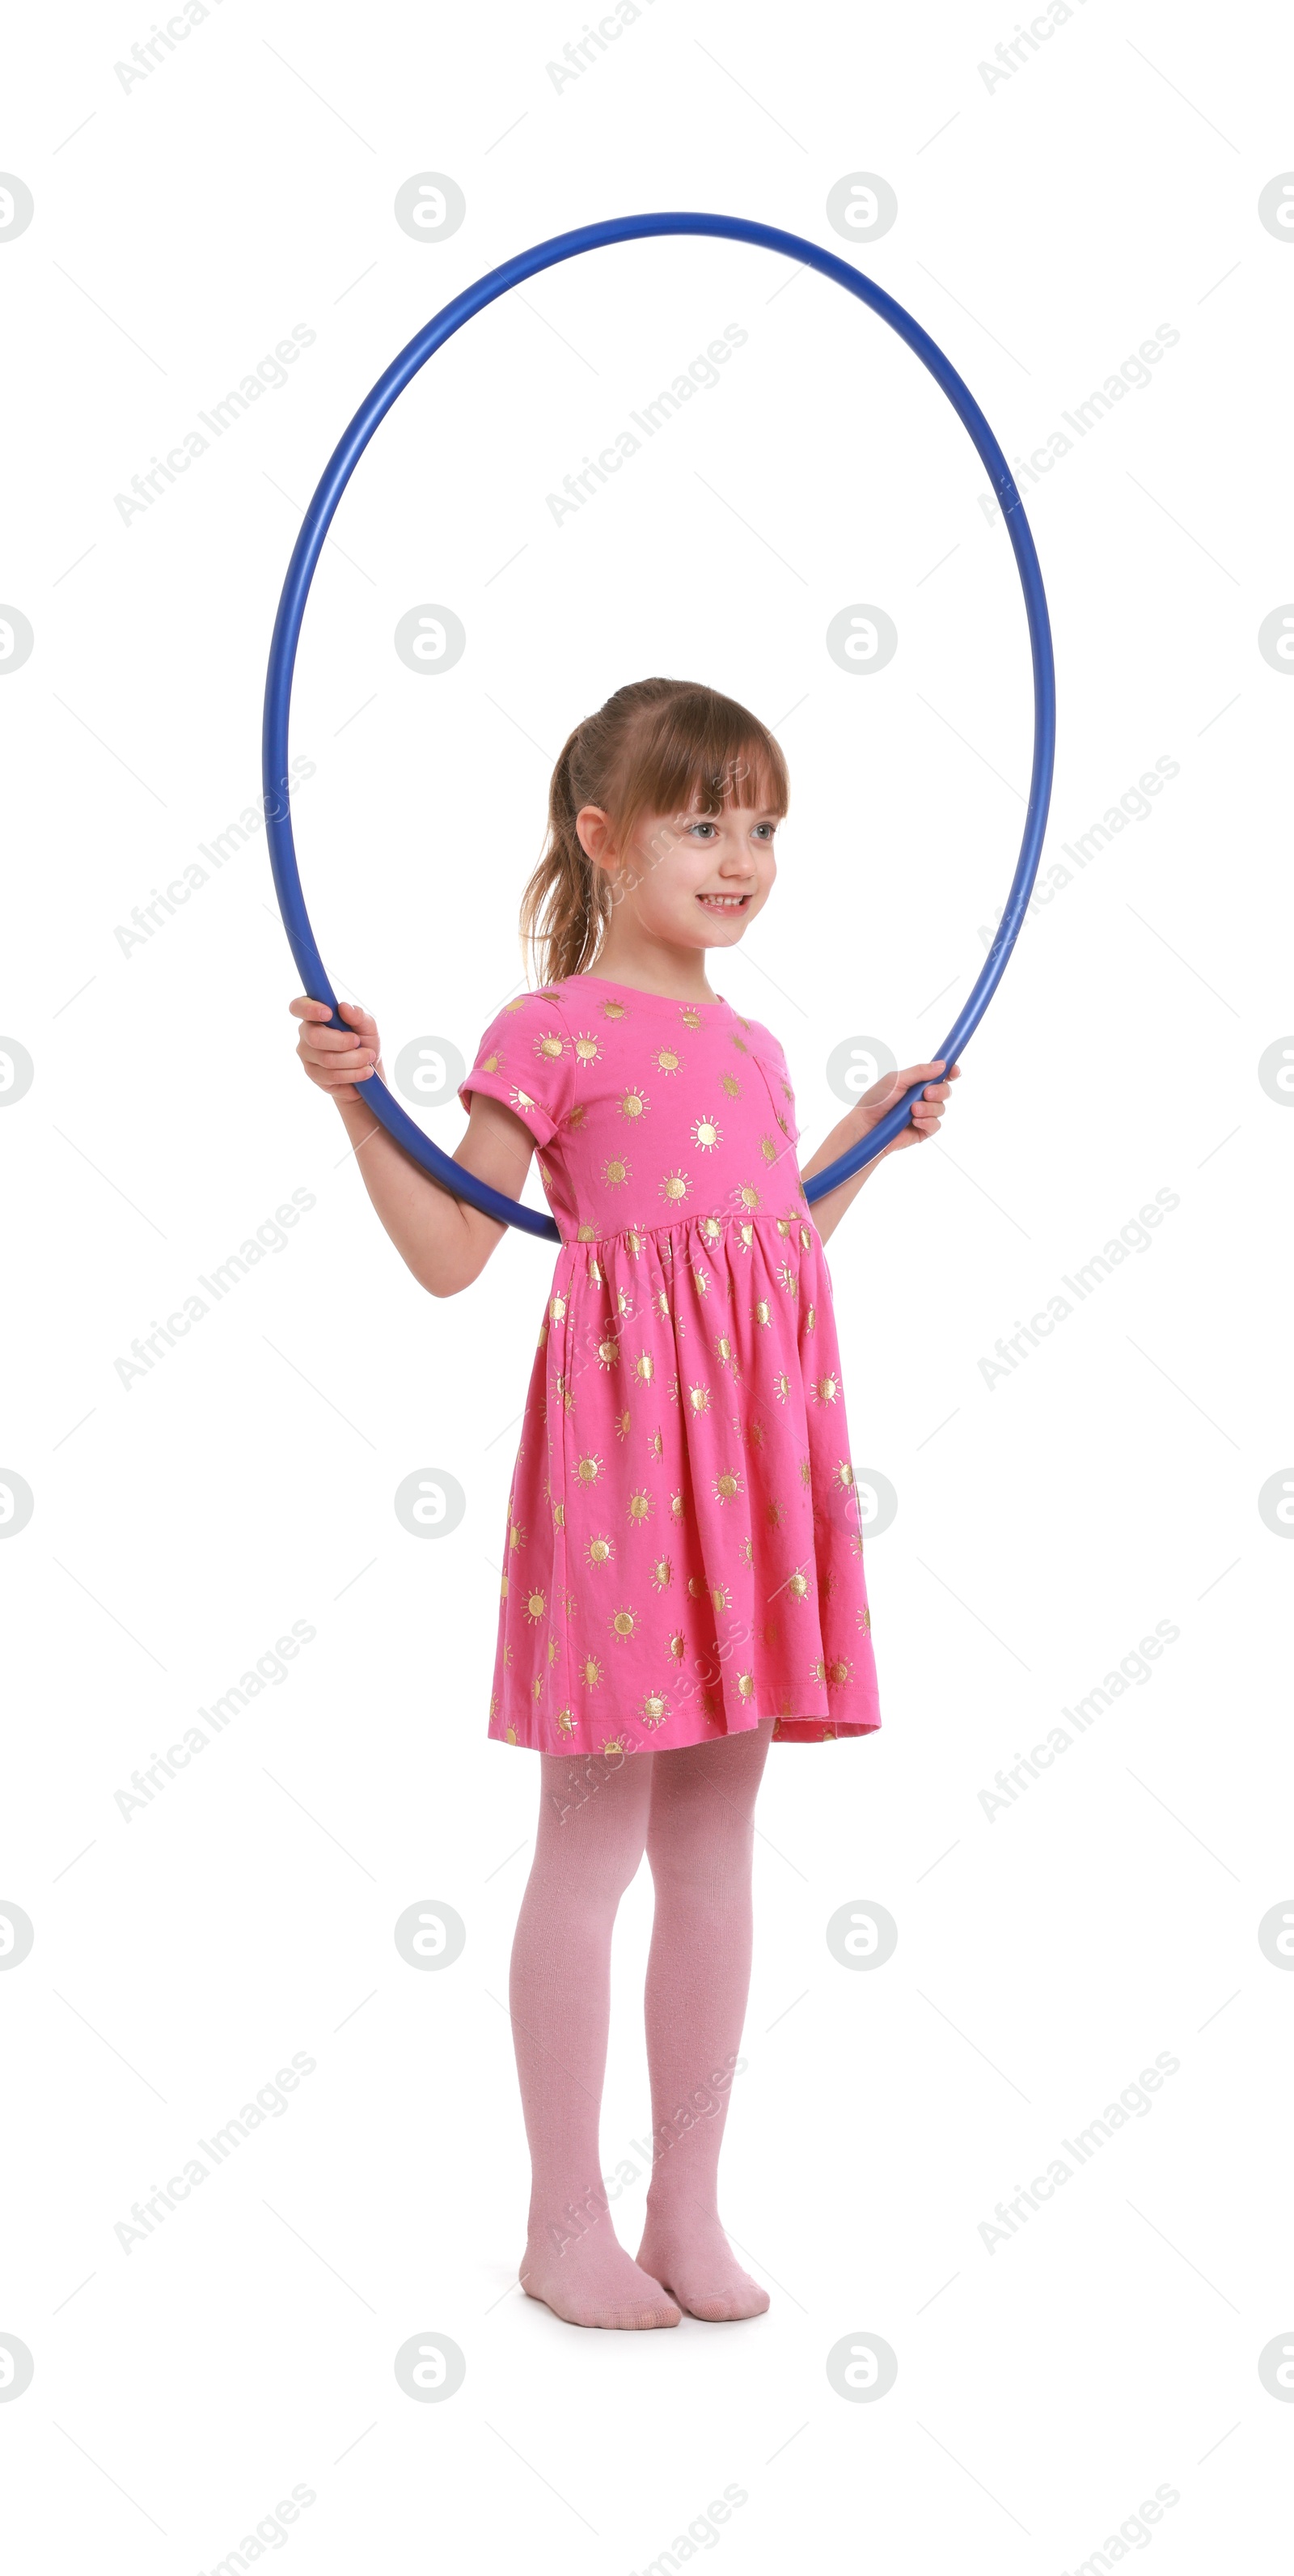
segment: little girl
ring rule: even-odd
[[[626,2330],[755,2316],[770,2300],[737,2262],[717,2216],[716,2169],[750,1981],[753,1809],[770,1742],[813,1744],[873,1733],[881,1722],[825,1243],[875,1164],[809,1209],[794,1151],[798,1133],[786,1062],[776,1038],[710,989],[709,959],[735,949],[773,890],[775,830],[788,805],[788,773],[777,741],[747,709],[703,686],[654,678],[621,688],[570,734],[551,781],[548,845],[523,899],[522,932],[538,952],[544,981],[497,1014],[460,1093],[470,1121],[455,1160],[514,1198],[534,1152],[562,1243],[539,1337],[510,1501],[489,1735],[538,1752],[541,1786],[536,1849],[512,1952],[510,2007],[533,2175],[522,2287],[569,2323]],[[294,999],[304,1069],[337,1103],[375,1210],[416,1279],[437,1297],[476,1280],[505,1229],[432,1181],[375,1122],[353,1086],[381,1067],[374,1019],[343,1003],[353,1034],[329,1028],[327,1004]],[[600,2177],[599,2132],[614,1917],[646,1849],[656,1897],[645,1997],[655,2158],[637,2259],[618,2243]],[[913,1065],[872,1087],[805,1166],[806,1179],[862,1138],[906,1087],[931,1076],[890,1153],[936,1134],[957,1067]]]

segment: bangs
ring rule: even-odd
[[[615,820],[620,838],[627,839],[644,813],[672,817],[696,812],[712,818],[729,805],[749,806],[781,818],[789,804],[789,776],[779,744],[749,710],[705,687],[683,688],[664,703],[643,710],[628,746],[617,792]]]

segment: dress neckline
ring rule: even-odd
[[[624,986],[609,979],[590,974],[569,976],[562,984],[544,989],[570,995],[578,987],[587,986],[633,1003],[650,1003],[675,1012],[702,1012],[711,1013],[731,1008],[724,997],[720,996],[711,1002],[688,1001],[640,988]]]

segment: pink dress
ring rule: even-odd
[[[747,1731],[771,1716],[779,1741],[814,1742],[875,1731],[881,1721],[828,1267],[799,1179],[793,1095],[781,1046],[722,1000],[695,1006],[586,975],[514,999],[490,1025],[459,1097],[482,1091],[511,1107],[535,1137],[540,1174],[562,1241],[536,1353],[510,1499],[489,1735],[553,1754],[672,1749]]]

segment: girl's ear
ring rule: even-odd
[[[582,849],[592,864],[614,874],[617,862],[610,818],[604,809],[589,805],[581,808],[575,819],[575,829]]]

